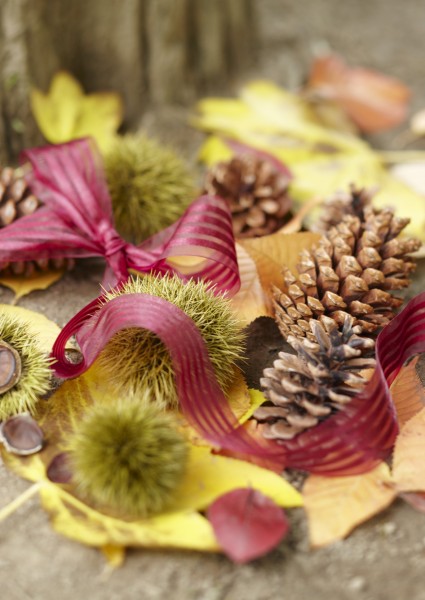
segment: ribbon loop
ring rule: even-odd
[[[101,256],[107,260],[107,268],[103,283],[113,287],[128,278],[129,268],[144,272],[174,273],[183,278],[201,278],[213,284],[216,293],[235,294],[240,284],[230,213],[226,202],[219,197],[203,196],[193,202],[177,222],[137,247],[120,238],[112,224],[112,207],[98,152],[89,139],[81,139],[66,144],[31,149],[23,153],[22,158],[32,164],[33,170],[28,178],[33,191],[44,204],[42,208],[0,230],[0,264],[18,261],[30,261],[38,257],[57,258]],[[201,258],[190,266],[182,268],[167,263],[167,259],[181,255]]]

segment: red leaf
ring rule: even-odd
[[[289,529],[289,524],[283,510],[270,499],[258,491],[250,488],[240,488],[223,495],[210,506],[208,512],[208,517],[213,527],[216,536],[224,552],[235,562],[241,564],[262,556],[275,547],[285,536]]]
[[[308,83],[308,89],[314,91],[318,96],[336,102],[362,131],[369,133],[385,130],[398,125],[405,119],[407,111],[407,104],[410,97],[410,90],[400,81],[377,72],[361,68],[349,68],[339,56],[333,54],[316,59],[313,64]]]

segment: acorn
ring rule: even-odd
[[[188,454],[188,446],[183,434],[178,431],[176,423],[173,417],[137,396],[125,401],[101,403],[92,407],[78,424],[68,441],[68,459],[72,474],[72,482],[79,494],[99,507],[121,516],[136,518],[144,518],[162,511],[169,503],[185,472]]]
[[[175,222],[183,213],[187,206],[196,198],[196,188],[194,180],[188,168],[178,155],[171,149],[163,146],[155,140],[141,134],[118,137],[104,159],[105,172],[112,201],[115,224],[118,232],[130,242],[137,244]]]
[[[234,377],[234,367],[243,354],[245,336],[230,307],[229,301],[221,295],[215,295],[208,284],[191,280],[185,283],[177,277],[148,275],[129,279],[121,288],[106,295],[106,302],[122,294],[148,294],[162,298],[172,303],[182,310],[193,320],[205,342],[217,380],[222,389],[226,392]],[[174,370],[168,350],[160,339],[153,332],[140,328],[128,328],[116,333],[105,347],[98,359],[98,364],[109,378],[111,373],[118,374],[110,381],[123,391],[134,394],[149,391],[159,406],[177,408],[178,398],[174,380]]]
[[[26,323],[7,315],[0,315],[0,421],[12,416],[27,411],[34,414],[37,401],[49,390],[51,378],[50,360],[40,348],[37,340],[30,331]]]

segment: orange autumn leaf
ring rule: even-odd
[[[262,286],[265,293],[270,297],[270,292],[272,284],[281,288],[284,286],[282,272],[283,268],[287,267],[296,273],[296,265],[299,261],[299,254],[301,250],[311,248],[312,245],[320,239],[321,235],[310,232],[303,232],[301,233],[286,234],[278,233],[253,239],[244,240],[239,242],[255,262]],[[269,299],[269,310],[270,308],[270,298]]]
[[[420,356],[415,356],[408,364],[403,367],[391,386],[391,395],[395,405],[400,426],[404,425],[408,421],[415,415],[425,407],[425,391],[417,371],[417,366]]]
[[[312,67],[307,86],[308,91],[313,92],[316,96],[333,101],[342,107],[355,124],[364,132],[371,133],[389,129],[398,125],[406,118],[408,103],[411,93],[408,87],[398,80],[374,71],[362,68],[351,68],[337,55],[331,54],[317,58]]]
[[[403,491],[425,491],[425,463],[424,459],[425,449],[425,407],[422,410],[406,423],[398,437],[395,445],[393,461],[393,476],[398,490]]]
[[[380,463],[376,468],[366,474],[344,477],[325,477],[312,475],[307,479],[303,492],[303,496],[309,524],[310,540],[312,547],[322,547],[344,538],[356,527],[382,511],[392,503],[396,496],[396,492],[393,486],[389,469],[385,463]]]

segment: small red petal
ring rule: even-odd
[[[218,541],[226,555],[237,563],[242,564],[262,556],[277,546],[287,533],[289,529],[289,523],[282,509],[270,499],[257,490],[246,488],[239,488],[221,496],[209,507],[207,515],[211,523]]]

